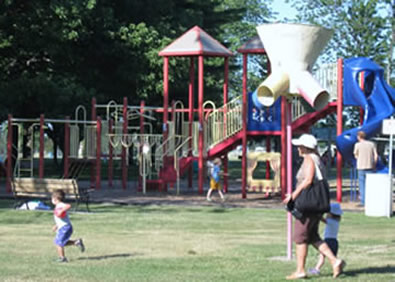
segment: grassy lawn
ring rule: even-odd
[[[295,260],[286,261],[286,216],[283,210],[267,209],[225,208],[220,206],[204,207],[148,206],[143,207],[131,206],[92,205],[92,213],[71,213],[76,238],[83,237],[87,248],[86,252],[81,254],[77,248],[71,247],[65,251],[70,262],[66,264],[55,263],[56,256],[51,229],[53,220],[51,212],[29,211],[16,211],[9,208],[13,202],[1,200],[0,205],[0,281],[7,281],[261,281],[283,281],[285,276],[291,273],[295,267]],[[338,278],[343,281],[395,281],[395,219],[365,217],[362,213],[345,212],[340,230],[340,256],[348,262],[346,273]],[[332,281],[330,265],[326,264],[322,271],[322,275],[315,281]],[[317,256],[315,250],[310,249],[306,267],[311,267],[315,264]]]

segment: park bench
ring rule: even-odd
[[[66,200],[75,200],[76,204],[74,210],[77,210],[80,202],[84,202],[86,205],[87,211],[89,211],[89,194],[91,191],[91,189],[79,187],[77,181],[74,179],[51,179],[45,178],[41,179],[35,178],[14,178],[11,183],[12,189],[14,195],[15,201],[15,206],[20,205],[21,200],[26,203],[29,199],[45,199],[50,200],[53,192],[60,189],[64,191],[66,195]]]

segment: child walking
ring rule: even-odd
[[[330,211],[327,215],[326,218],[322,218],[322,220],[326,225],[324,232],[324,239],[327,244],[335,256],[337,256],[338,248],[338,241],[337,239],[341,217],[343,213],[340,204],[336,203],[331,203],[330,207]],[[320,275],[320,270],[323,265],[325,261],[325,256],[320,253],[319,259],[315,268],[309,269],[309,273],[313,275]]]
[[[52,202],[55,206],[54,211],[54,218],[55,224],[53,227],[53,231],[57,233],[54,241],[57,251],[59,257],[57,261],[60,262],[69,262],[65,256],[64,246],[73,245],[79,247],[80,251],[83,252],[85,251],[85,247],[82,239],[74,240],[70,239],[73,232],[72,225],[68,216],[67,211],[71,208],[71,204],[64,203],[65,195],[64,190],[57,190],[52,193]]]
[[[215,158],[217,159],[214,159],[212,168],[210,170],[210,188],[207,194],[207,201],[211,201],[211,195],[213,190],[217,190],[223,202],[225,200],[224,196],[221,190],[222,188],[220,184],[220,167],[222,163],[220,158]]]

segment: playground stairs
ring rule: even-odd
[[[242,136],[243,132],[239,131],[234,135],[213,146],[209,149],[207,153],[207,157],[210,159],[221,156],[222,155],[234,149],[237,145],[241,144]]]
[[[330,102],[332,103],[328,103],[326,107],[319,111],[310,112],[306,113],[298,118],[292,122],[292,131],[295,133],[301,133],[308,132],[311,126],[317,122],[319,120],[336,111],[337,103],[335,102]]]

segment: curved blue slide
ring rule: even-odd
[[[344,105],[358,106],[364,108],[364,114],[363,125],[346,131],[337,137],[336,144],[345,161],[355,163],[353,152],[354,145],[357,141],[357,131],[364,131],[369,139],[381,131],[382,121],[392,115],[395,111],[395,89],[390,87],[385,81],[383,77],[383,69],[370,59],[361,57],[344,60],[343,70],[344,74],[343,87],[343,95]],[[364,72],[364,90],[359,86],[358,77],[361,72]]]

